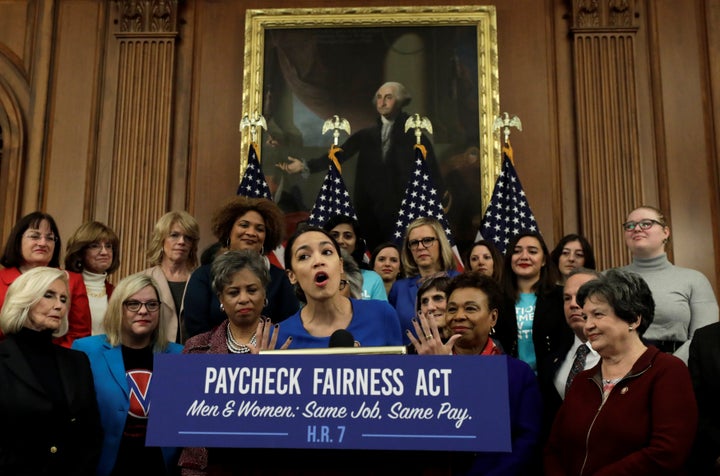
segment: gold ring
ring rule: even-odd
[[[428,334],[425,335],[426,340],[431,340],[433,338],[432,335]]]

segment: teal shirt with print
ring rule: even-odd
[[[537,371],[537,365],[533,339],[533,321],[537,298],[536,293],[521,293],[516,304],[516,316],[518,332],[518,358],[528,364],[535,371]]]

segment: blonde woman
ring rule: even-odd
[[[458,275],[452,249],[448,239],[439,221],[432,218],[418,218],[407,226],[401,253],[401,261],[407,277],[396,281],[391,289],[388,299],[399,315],[405,346],[411,343],[405,331],[412,328],[412,320],[416,315],[416,298],[419,286],[423,280],[441,273],[451,277]]]
[[[160,300],[159,284],[151,277],[141,272],[127,277],[119,282],[110,300],[104,325],[106,334],[79,339],[74,342],[73,348],[85,352],[90,360],[103,428],[102,451],[96,475],[125,474],[135,473],[159,475],[171,474],[179,451],[175,448],[146,447],[144,443],[150,404],[139,397],[131,398],[138,390],[145,396],[152,381],[154,355],[160,353],[182,353],[182,346],[171,342],[167,332],[167,316]]]
[[[672,233],[661,210],[650,206],[641,206],[632,211],[627,217],[623,227],[626,244],[632,255],[633,260],[631,264],[621,269],[639,274],[646,281],[652,292],[657,308],[655,318],[645,335],[646,340],[663,351],[672,353],[687,364],[689,356],[689,347],[695,330],[718,321],[718,304],[710,282],[703,274],[696,270],[675,266],[668,260],[665,247]]]
[[[184,211],[173,211],[167,213],[160,218],[155,226],[147,254],[148,260],[152,267],[144,270],[145,274],[153,277],[158,284],[160,300],[168,319],[166,320],[168,335],[171,341],[182,342],[187,338],[180,320],[182,301],[186,285],[192,272],[198,265],[198,254],[199,226],[194,217]]]
[[[32,474],[37,475],[94,475],[100,450],[101,428],[90,365],[84,354],[53,344],[52,340],[65,334],[68,330],[67,318],[70,302],[67,273],[58,269],[39,266],[22,273],[9,287],[0,316],[0,327],[6,336],[0,343],[0,418],[3,424],[0,433],[0,475]]]

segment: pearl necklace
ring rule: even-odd
[[[242,354],[246,353],[250,353],[250,349],[248,345],[237,342],[232,334],[230,327],[230,323],[228,321],[226,336],[226,338],[228,349],[231,353],[238,353]],[[254,346],[257,344],[256,335],[254,332],[249,341],[249,344]]]

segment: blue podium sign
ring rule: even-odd
[[[453,451],[511,451],[511,445],[506,356],[296,355],[176,355],[158,354],[155,359],[150,395],[151,407],[146,444],[150,446],[208,447],[253,447],[351,449],[442,450]]]

